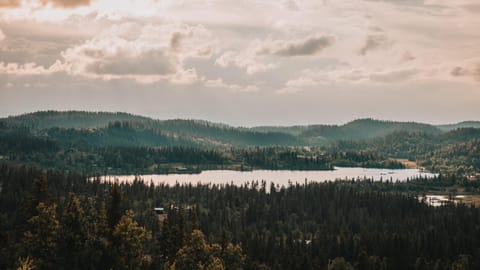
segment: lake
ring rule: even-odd
[[[417,169],[381,169],[363,168],[335,167],[335,170],[325,171],[324,170],[316,171],[269,170],[240,171],[226,170],[207,170],[197,174],[165,174],[143,175],[104,176],[102,179],[108,181],[132,182],[137,176],[149,184],[151,180],[154,184],[159,184],[163,183],[169,185],[190,183],[195,184],[199,183],[204,184],[223,184],[232,183],[236,185],[241,185],[248,182],[265,180],[268,188],[271,182],[281,186],[288,186],[289,183],[298,183],[302,184],[306,181],[311,182],[324,182],[326,181],[360,179],[368,178],[377,181],[382,180],[405,181],[419,176],[432,178],[437,174],[430,173],[421,171]]]
[[[471,205],[480,206],[480,195],[474,194],[451,195],[446,194],[442,195],[425,194],[427,195],[423,196],[418,196],[419,201],[424,201],[428,204],[436,207],[451,203],[453,203],[457,204],[462,203],[467,205]]]

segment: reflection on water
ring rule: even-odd
[[[459,203],[472,204],[474,205],[478,203],[477,198],[477,196],[467,195],[469,196],[463,195],[454,195],[456,196],[450,195],[452,196],[446,195],[426,195],[424,196],[420,196],[417,198],[421,201],[423,201],[429,205],[436,207],[445,205],[453,203]]]
[[[423,201],[429,205],[437,207],[440,206],[445,205],[451,202],[447,195],[424,195],[426,196],[421,196],[420,195],[419,200]]]
[[[281,186],[286,186],[290,183],[295,184],[295,183],[316,182],[321,182],[339,180],[364,179],[366,178],[378,181],[382,180],[403,181],[421,176],[430,178],[435,176],[435,174],[420,171],[417,169],[381,169],[359,168],[335,167],[335,170],[327,171],[302,171],[280,170],[265,170],[243,171],[221,170],[202,171],[200,174],[193,174],[143,175],[139,176],[142,180],[149,183],[151,181],[155,184],[165,183],[169,185],[189,183],[195,184],[199,183],[206,184],[231,184],[240,185],[254,181],[266,181],[268,187],[271,182]],[[118,180],[121,182],[130,182],[134,180],[136,176],[132,175],[127,175],[123,176],[106,176],[102,179],[109,181]]]

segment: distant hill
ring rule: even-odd
[[[7,123],[26,127],[37,130],[51,128],[51,127],[74,128],[98,128],[107,126],[109,123],[117,121],[150,121],[150,118],[119,112],[97,112],[75,111],[41,111],[37,112],[19,115],[1,119]]]
[[[90,146],[101,145],[109,145],[162,146],[166,145],[229,146],[266,146],[281,145],[285,146],[296,145],[303,145],[303,141],[296,137],[289,134],[278,132],[259,132],[252,130],[232,127],[227,125],[200,120],[184,120],[180,119],[168,120],[156,120],[146,117],[123,113],[69,111],[65,112],[51,111],[43,111],[0,119],[4,125],[21,128],[25,127],[51,139],[55,139],[63,142],[72,141]]]
[[[437,125],[436,127],[445,132],[461,128],[480,128],[480,121],[466,121],[462,122],[454,124],[441,125]]]
[[[260,132],[249,129],[239,128],[233,127],[226,125],[197,120],[178,120],[172,120],[158,121],[152,124],[153,128],[173,133],[185,137],[195,138],[196,139],[208,143],[234,145],[240,146],[285,145],[302,145],[303,143],[300,139],[290,134],[279,132]]]
[[[385,121],[370,119],[358,119],[343,125],[315,125],[303,126],[281,127],[270,127],[266,126],[262,127],[254,128],[255,130],[268,131],[278,131],[296,135],[303,139],[311,144],[320,144],[326,142],[340,140],[364,140],[378,137],[382,137],[395,132],[400,131],[415,133],[422,132],[420,133],[436,134],[441,133],[441,130],[434,126],[427,124],[412,122],[403,122]]]
[[[4,125],[30,128],[34,132],[43,134],[50,138],[54,137],[61,141],[72,140],[75,136],[84,138],[76,141],[83,141],[88,145],[133,145],[150,146],[175,145],[202,146],[270,146],[276,145],[287,146],[320,145],[341,140],[359,141],[383,137],[396,132],[415,133],[422,133],[435,135],[466,127],[480,127],[480,122],[472,121],[449,125],[436,126],[422,123],[386,121],[371,119],[358,119],[342,125],[262,126],[249,128],[235,127],[219,123],[214,123],[202,120],[186,120],[182,119],[164,120],[157,120],[142,116],[119,112],[113,112],[53,111],[43,111],[0,119]],[[463,136],[474,136],[464,130],[462,130]],[[115,123],[121,126],[121,129],[112,129]],[[47,129],[54,129],[47,133]]]
[[[163,163],[190,160],[190,165],[199,164],[207,168],[214,163],[222,168],[224,161],[238,169],[239,164],[264,168],[285,168],[296,169],[307,168],[324,169],[336,164],[347,166],[398,166],[388,158],[408,159],[431,171],[465,174],[479,173],[480,169],[480,128],[467,127],[478,122],[463,122],[458,124],[438,127],[433,125],[411,122],[398,122],[369,119],[360,119],[341,125],[267,126],[249,128],[232,126],[200,120],[158,120],[126,113],[68,111],[64,112],[44,111],[0,119],[0,158],[14,162],[18,161],[50,167],[60,167],[69,169],[89,168],[93,170],[112,167],[116,173],[137,171],[163,172],[172,168],[158,165]],[[199,168],[190,167],[189,170],[195,171]]]
[[[111,146],[134,147],[176,146],[198,146],[202,145],[188,138],[184,138],[167,133],[151,129],[136,127],[127,122],[117,122],[110,123],[107,127],[96,128],[69,129],[61,127],[55,127],[43,130],[37,134],[41,137],[56,141],[65,147],[83,148],[81,147],[106,147]]]
[[[306,125],[302,126],[298,125],[294,126],[260,126],[249,128],[249,129],[253,131],[264,132],[264,133],[269,132],[277,132],[289,134],[295,136],[297,136],[308,130],[308,129],[313,126]]]
[[[431,125],[427,124],[412,122],[403,122],[385,121],[370,119],[358,119],[339,127],[338,131],[328,138],[337,140],[340,139],[352,139],[350,140],[368,139],[378,137],[382,137],[397,131],[403,131],[411,133],[426,133],[433,134],[440,133],[439,129]]]

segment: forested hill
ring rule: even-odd
[[[98,112],[76,111],[40,111],[38,112],[24,114],[1,119],[2,120],[10,124],[16,125],[38,130],[52,128],[52,127],[73,128],[98,128],[107,126],[109,123],[117,121],[127,121],[146,122],[152,119],[149,118],[120,112]]]
[[[465,121],[458,123],[454,124],[440,125],[436,126],[441,130],[444,131],[449,131],[458,129],[463,128],[480,128],[480,121]]]
[[[410,122],[392,122],[369,119],[356,120],[344,125],[327,125],[243,128],[197,120],[157,120],[125,113],[98,113],[73,111],[65,112],[47,111],[0,119],[0,158],[16,163],[28,163],[50,168],[77,169],[93,168],[100,170],[109,168],[116,173],[147,172],[168,172],[177,167],[187,167],[194,171],[216,168],[245,169],[257,168],[268,169],[329,169],[333,166],[349,166],[402,168],[397,159],[407,159],[431,171],[473,174],[480,171],[479,151],[480,129],[472,128],[463,128],[445,132],[432,125]]]
[[[288,126],[284,127],[278,126],[266,126],[254,127],[252,130],[264,132],[281,132],[297,136],[310,144],[322,144],[326,142],[330,142],[340,140],[366,140],[385,136],[397,132],[436,134],[442,133],[442,130],[435,126],[427,124],[412,122],[402,122],[386,121],[371,119],[360,119],[352,121],[343,125],[318,125],[296,126]]]
[[[334,140],[362,140],[385,136],[396,131],[404,131],[412,133],[420,133],[437,134],[441,132],[439,129],[432,125],[412,122],[403,122],[383,121],[371,119],[359,119],[340,126],[332,125],[334,126],[319,125],[310,127],[309,129],[301,133],[300,136],[306,138],[325,138],[331,141]]]
[[[0,124],[7,130],[27,129],[34,136],[50,139],[67,144],[96,145],[153,146],[175,145],[180,146],[239,146],[304,145],[299,138],[288,134],[277,132],[259,132],[201,120],[156,120],[149,118],[125,113],[93,112],[67,111],[68,112],[47,111],[27,114],[0,119]]]
[[[136,145],[156,146],[158,141],[169,142],[168,144],[187,145],[222,146],[255,146],[278,145],[286,146],[319,145],[340,140],[367,140],[386,136],[395,132],[420,133],[432,135],[438,135],[457,128],[476,127],[480,126],[480,122],[472,121],[449,125],[436,126],[422,123],[385,121],[370,119],[360,119],[341,125],[311,125],[279,127],[275,126],[262,126],[249,128],[237,127],[200,120],[184,120],[180,119],[168,120],[157,120],[142,116],[119,112],[114,113],[110,112],[58,111],[43,111],[0,119],[6,125],[18,127],[24,127],[38,133],[50,129],[55,129],[53,133],[61,137],[66,137],[61,133],[68,129],[76,129],[73,133],[86,129],[94,133],[100,133],[104,141],[112,140],[121,143],[128,140],[128,137],[136,136]],[[111,132],[114,125],[128,126],[128,134],[116,132]],[[152,138],[157,135],[165,137],[160,140]],[[125,135],[127,138],[116,138],[120,135]],[[105,140],[105,135],[114,136]],[[142,140],[144,136],[148,137],[147,141]]]

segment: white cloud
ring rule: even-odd
[[[0,8],[16,8],[20,6],[21,5],[21,1],[19,0],[1,0],[0,3]]]
[[[302,91],[304,89],[296,87],[291,87],[287,86],[287,87],[282,88],[276,91],[277,94],[294,94]]]
[[[244,51],[226,51],[214,62],[221,67],[235,66],[246,69],[247,74],[252,74],[276,68],[276,64],[271,62],[265,57],[278,57],[313,56],[319,53],[326,48],[331,46],[335,41],[335,37],[331,35],[314,34],[298,39],[280,39],[274,40],[270,39],[262,40],[253,40]]]
[[[364,56],[369,52],[372,51],[380,49],[385,49],[389,47],[390,46],[392,42],[388,39],[386,35],[382,34],[371,34],[367,36],[365,43],[361,49],[360,50],[360,54]]]
[[[36,75],[49,74],[57,72],[65,72],[74,76],[81,76],[106,80],[127,78],[142,83],[151,83],[162,80],[166,80],[176,84],[191,84],[199,78],[194,67],[185,67],[184,60],[191,58],[209,58],[214,51],[213,45],[214,41],[210,32],[201,25],[193,26],[177,24],[153,25],[149,24],[141,28],[138,34],[130,34],[131,25],[121,26],[115,26],[102,32],[98,35],[82,43],[65,50],[53,65],[46,67],[32,63],[23,64],[13,63],[1,63],[0,71],[14,75]]]
[[[55,7],[68,8],[75,8],[81,6],[88,6],[93,1],[89,0],[39,0],[40,3],[44,5],[46,5],[50,4]]]
[[[285,85],[285,89],[290,89],[290,93],[294,89],[300,90],[323,85],[342,84],[391,84],[405,82],[410,80],[427,78],[427,71],[422,71],[411,67],[377,70],[371,70],[364,68],[356,68],[346,65],[348,66],[339,66],[335,68],[323,70],[311,69],[302,70],[299,77],[294,79],[288,80]]]
[[[43,6],[48,5],[52,5],[53,7],[66,8],[74,8],[82,6],[87,6],[93,1],[91,0],[31,0],[27,1],[17,0],[0,0],[0,7],[3,8],[18,8],[23,6],[21,5],[31,4]]]
[[[262,63],[260,59],[254,54],[249,50],[242,52],[226,51],[216,60],[215,64],[221,66],[221,67],[236,66],[240,68],[244,68],[248,74],[252,74],[269,70],[275,68],[275,64],[271,63]]]
[[[300,9],[296,1],[294,0],[282,0],[281,3],[281,7],[289,11],[296,11],[300,10]]]
[[[161,44],[152,44],[144,42],[126,40],[121,38],[113,37],[99,37],[88,41],[78,46],[66,50],[62,55],[69,67],[72,74],[78,74],[90,76],[120,77],[125,76],[135,77],[148,76],[154,76],[163,77],[175,74],[180,64],[177,58],[170,54],[169,48]]]
[[[205,80],[204,82],[204,86],[208,88],[213,88],[226,89],[232,92],[256,92],[260,91],[260,87],[253,85],[241,86],[237,84],[229,84],[224,82],[222,78],[218,78],[214,80]]]
[[[191,68],[187,69],[181,69],[176,72],[170,80],[170,82],[174,83],[175,84],[186,85],[195,83],[198,79],[198,76],[196,70],[197,69]]]
[[[472,79],[478,82],[480,82],[480,59],[476,58],[474,59],[470,59],[452,68],[450,72],[451,76],[455,77],[456,78],[467,78]]]
[[[315,79],[308,76],[303,76],[296,79],[287,81],[286,86],[287,84],[287,87],[299,88],[303,88],[307,87],[314,86],[318,85],[318,83]]]
[[[421,5],[425,3],[427,1],[425,0],[364,0],[367,1],[382,2],[386,2],[390,3],[406,5],[404,4],[412,4]]]
[[[56,61],[54,64],[47,68],[43,66],[38,65],[35,63],[17,64],[19,63],[8,63],[0,62],[0,74],[19,75],[17,76],[30,75],[47,75],[60,72],[64,72],[66,70],[65,65],[60,62],[61,61]]]
[[[72,74],[79,74],[107,79],[114,78],[132,78],[140,82],[153,82],[166,79],[179,84],[193,83],[197,78],[196,69],[184,67],[184,60],[188,58],[209,58],[213,50],[211,33],[201,25],[195,26],[190,26],[183,24],[149,25],[142,28],[138,37],[128,38],[118,37],[118,35],[110,36],[104,33],[78,46],[66,50],[63,54],[64,61],[70,66]]]
[[[328,47],[332,46],[335,41],[335,37],[331,35],[314,34],[306,37],[302,39],[294,40],[267,40],[263,42],[256,45],[256,54],[261,55],[272,55],[289,57],[290,56],[305,56],[314,55],[320,53],[324,49]]]
[[[373,82],[391,83],[400,82],[401,82],[414,78],[414,76],[418,74],[419,72],[417,69],[413,68],[406,68],[404,69],[392,70],[373,72],[368,75],[369,79]]]

